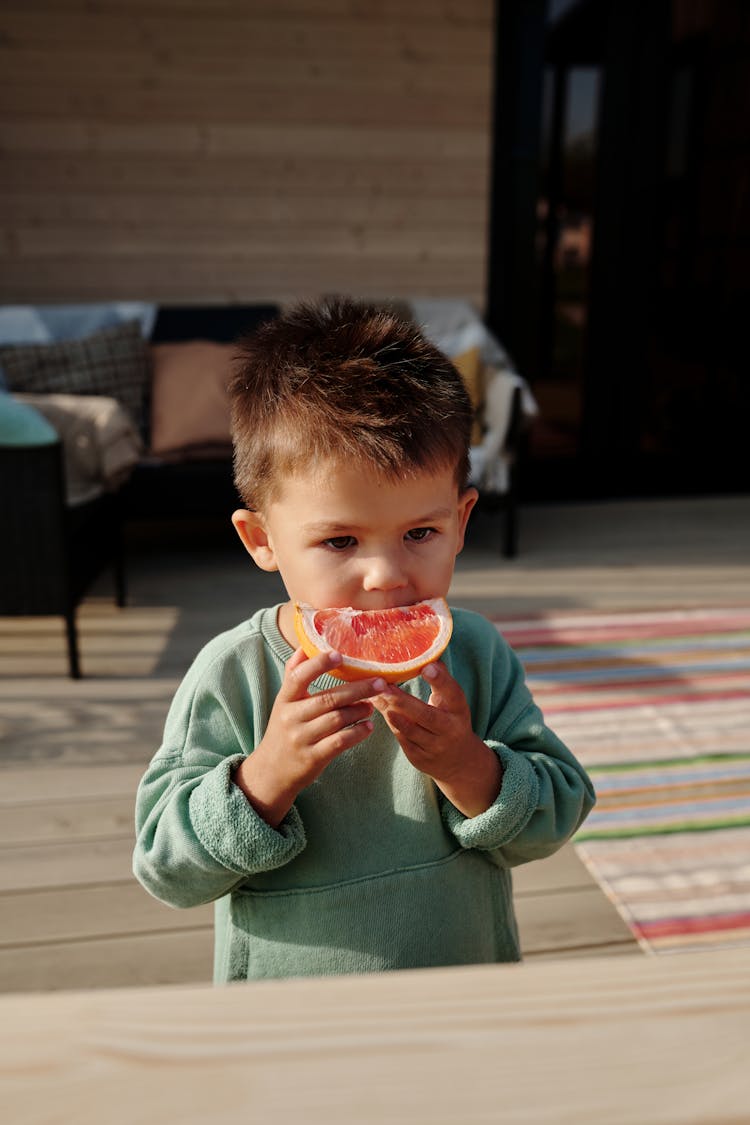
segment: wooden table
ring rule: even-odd
[[[373,1122],[403,1123],[508,1122],[602,1125],[749,1121],[750,1115],[750,948],[658,958],[637,956],[236,985],[219,989],[190,986],[4,996],[0,1001],[0,1119],[13,1125],[155,1123],[189,1125],[279,1121],[356,1125]]]

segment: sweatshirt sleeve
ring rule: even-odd
[[[136,797],[136,840],[133,862],[134,875],[153,896],[174,907],[188,907],[216,900],[257,872],[270,870],[291,861],[305,846],[305,833],[298,811],[293,807],[276,830],[270,827],[254,810],[231,778],[232,769],[252,750],[254,723],[252,692],[241,689],[246,680],[238,668],[225,667],[223,676],[200,675],[195,666],[187,675],[175,697],[166,722],[164,741],[141,780]]]
[[[470,631],[451,670],[463,687],[474,714],[474,729],[500,759],[503,770],[501,789],[494,804],[481,815],[468,819],[446,799],[441,813],[446,825],[462,847],[486,850],[498,865],[508,867],[549,856],[559,849],[576,831],[595,804],[594,788],[585,770],[553,731],[548,728],[528,689],[520,661],[489,621]]]

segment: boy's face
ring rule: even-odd
[[[462,549],[467,520],[478,496],[474,488],[459,494],[452,469],[430,471],[398,482],[371,476],[362,467],[331,461],[305,476],[295,475],[284,478],[278,496],[262,514],[238,510],[233,517],[234,526],[255,562],[264,570],[279,571],[291,601],[305,602],[319,608],[350,606],[359,609],[379,609],[408,604],[427,598],[447,595],[457,554]]]

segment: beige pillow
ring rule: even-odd
[[[205,341],[192,341],[184,343],[151,345],[153,366],[151,400],[150,453],[162,456],[183,453],[189,457],[191,448],[217,447],[229,450],[231,443],[229,401],[226,388],[232,372],[232,359],[235,353],[235,346]]]

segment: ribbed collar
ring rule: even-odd
[[[295,652],[281,633],[278,626],[278,615],[283,603],[278,604],[260,611],[260,627],[262,635],[269,647],[279,659],[284,666]],[[325,674],[315,680],[311,686],[315,690],[326,690],[341,685],[341,680],[329,674]]]

